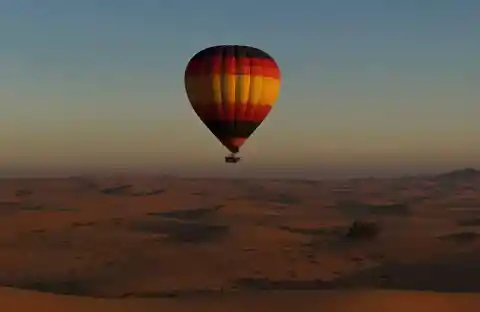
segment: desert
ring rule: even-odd
[[[393,178],[366,178],[325,180],[179,178],[159,175],[141,176],[127,175],[8,179],[0,179],[0,287],[0,305],[16,311],[159,311],[240,311],[246,308],[255,309],[318,311],[322,308],[332,311],[403,311],[408,308],[414,311],[478,311],[480,298],[480,172],[474,169],[464,169],[445,173]]]

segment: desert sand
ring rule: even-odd
[[[360,312],[381,311],[402,312],[406,311],[419,312],[428,312],[477,311],[480,304],[480,297],[475,294],[446,294],[413,292],[375,291],[336,291],[254,294],[233,295],[214,298],[180,299],[97,299],[37,293],[8,289],[0,290],[0,300],[3,309],[8,307],[8,311],[38,311],[61,312],[67,311],[76,312],[99,312],[174,311],[182,312],[209,311],[215,312],[224,311],[241,312],[246,311],[303,311]]]
[[[10,179],[0,179],[0,301],[0,306],[22,311],[238,311],[248,309],[287,311],[318,311],[324,308],[329,311],[453,311],[480,311],[480,172],[467,169],[433,176],[406,177],[391,179],[361,179],[316,181],[249,179],[193,179],[158,176],[130,176]],[[378,228],[374,236],[349,236],[353,221],[368,222]]]

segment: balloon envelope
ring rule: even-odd
[[[281,73],[279,68],[274,59],[264,51],[254,47],[233,45],[222,45],[210,47],[199,52],[190,59],[185,72],[185,86],[187,95],[194,110],[199,117],[208,128],[219,140],[225,147],[233,153],[237,153],[242,145],[252,134],[268,115],[279,94]]]

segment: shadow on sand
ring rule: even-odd
[[[223,240],[229,232],[230,228],[228,225],[208,223],[209,222],[198,222],[184,221],[169,219],[158,219],[160,220],[148,221],[142,221],[134,223],[132,227],[133,230],[145,233],[160,235],[161,236],[158,240],[177,244],[182,243],[198,244],[207,243],[214,243]]]
[[[346,216],[350,218],[360,218],[366,216],[390,216],[405,217],[409,216],[411,212],[408,205],[402,203],[388,204],[368,204],[360,202],[354,201],[347,201],[343,202],[339,202],[336,206],[336,209]]]
[[[222,205],[215,205],[215,206],[203,208],[187,209],[173,211],[161,212],[151,212],[146,215],[151,216],[156,216],[166,218],[171,218],[183,220],[197,220],[202,219],[213,216],[217,212],[224,206]]]

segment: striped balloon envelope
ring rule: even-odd
[[[232,45],[220,45],[207,48],[199,52],[191,58],[186,68],[185,75],[185,87],[188,98],[194,110],[198,116],[208,128],[227,149],[233,154],[238,153],[240,148],[265,119],[271,110],[274,103],[279,95],[281,74],[280,70],[274,59],[268,54],[260,49],[248,46]]]

